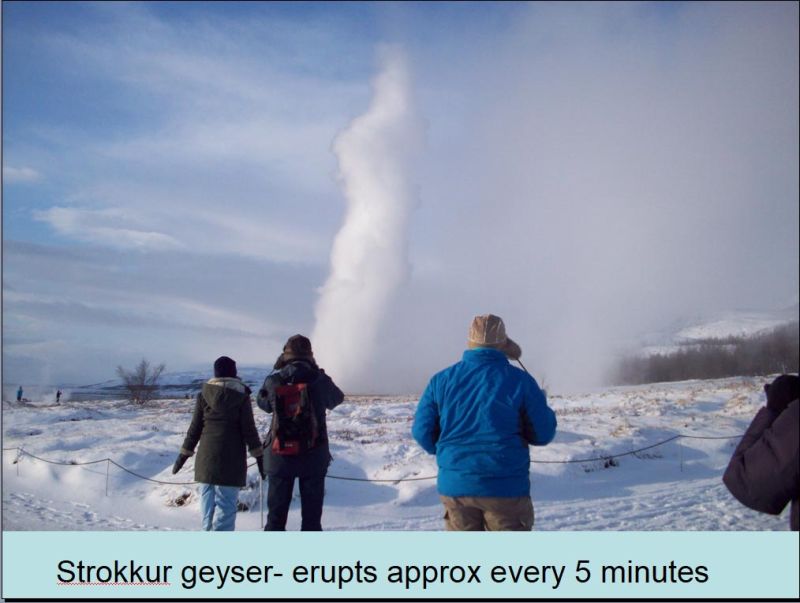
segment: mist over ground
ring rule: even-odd
[[[670,328],[677,321],[731,309],[787,307],[797,302],[798,264],[797,27],[784,6],[682,6],[669,26],[637,6],[538,5],[529,11],[499,48],[476,58],[469,71],[437,72],[446,82],[453,78],[471,92],[455,102],[467,118],[448,129],[431,127],[430,145],[441,161],[426,162],[429,172],[415,226],[431,232],[425,243],[432,259],[412,259],[416,286],[399,302],[393,335],[397,350],[414,349],[412,362],[436,364],[443,357],[458,359],[472,314],[494,312],[505,319],[510,335],[523,346],[523,361],[533,373],[559,388],[577,388],[604,380],[617,354],[650,331]]]
[[[460,359],[472,315],[491,312],[503,317],[528,369],[551,388],[566,392],[604,381],[617,355],[648,335],[700,317],[737,309],[780,310],[798,303],[798,8],[795,3],[573,4],[364,5],[291,12],[279,6],[193,6],[180,15],[152,5],[82,6],[58,20],[65,7],[4,6],[3,382],[84,383],[111,378],[117,364],[132,364],[144,356],[173,370],[206,366],[223,353],[246,365],[271,365],[286,338],[297,332],[319,336],[318,359],[349,392],[419,392],[434,372]],[[390,212],[368,193],[359,207],[380,224],[352,241],[367,260],[350,297],[324,310],[342,266],[335,257],[355,210],[351,185],[392,158],[395,177],[407,186]],[[375,128],[373,145],[348,169],[344,141],[378,104],[375,82],[387,68],[378,49],[387,43],[401,50],[407,75],[401,96],[415,107],[410,139]],[[321,334],[326,320],[344,330],[331,338]],[[92,93],[94,111],[87,114],[81,89]],[[70,82],[56,104],[51,87]]]

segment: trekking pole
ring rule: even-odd
[[[259,497],[260,517],[260,525],[262,529],[264,525],[263,512],[263,483],[264,481],[262,477],[259,483],[259,487],[260,493]]]
[[[521,367],[525,372],[529,374],[529,373],[524,365],[518,357],[515,361],[519,363]]]

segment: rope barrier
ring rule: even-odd
[[[605,461],[611,459],[635,454],[657,447],[674,440],[685,437],[679,434],[665,440],[656,443],[652,445],[618,454],[584,459],[556,460],[557,461],[539,460],[531,460],[531,463],[568,464],[571,463],[581,463],[599,461]],[[728,436],[731,437],[742,437],[740,436]]]
[[[156,483],[170,485],[193,485],[197,483],[193,481],[191,482],[169,482],[158,480],[152,479],[137,473],[121,465],[110,459],[108,459],[109,462],[124,471],[140,479]]]
[[[381,483],[379,482],[395,483],[413,481],[421,481],[434,479],[438,476],[431,476],[408,478],[382,479],[375,479],[337,476],[328,474],[326,478],[350,481],[371,482]]]
[[[104,462],[108,462],[114,465],[120,469],[140,479],[151,482],[166,485],[195,485],[199,482],[194,481],[188,482],[170,482],[153,479],[135,472],[121,465],[112,459],[107,457],[99,460],[84,462],[68,462],[54,461],[37,456],[21,448],[18,447],[14,448],[2,448],[3,451],[10,451],[15,450],[21,455],[26,455],[46,463],[63,466],[79,466],[95,464]],[[256,462],[247,466],[248,469],[256,465]]]
[[[66,466],[81,466],[101,463],[111,460],[106,458],[98,460],[85,462],[78,462],[72,461],[68,462],[54,461],[37,456],[21,448],[3,448],[4,451],[11,450],[17,450],[23,454],[44,462],[51,464]]]
[[[608,460],[636,454],[682,438],[693,439],[713,440],[741,438],[744,434],[721,436],[704,436],[685,434],[677,434],[671,437],[648,446],[616,454],[612,454],[589,458],[560,460],[543,460],[531,459],[530,464],[538,463],[543,464],[560,464],[583,463]],[[64,466],[81,466],[107,462],[111,463],[120,469],[140,479],[155,483],[166,485],[194,485],[198,483],[194,481],[188,482],[171,482],[150,478],[133,471],[121,465],[112,459],[108,458],[83,462],[66,462],[49,460],[33,454],[19,447],[1,449],[5,451],[17,450],[19,456],[26,455],[46,463]],[[437,475],[420,477],[387,479],[376,479],[338,476],[327,474],[327,478],[349,481],[380,483],[395,483],[436,479]],[[256,465],[256,463],[248,464],[248,469]]]

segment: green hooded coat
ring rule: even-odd
[[[190,457],[199,442],[195,466],[195,480],[202,483],[224,486],[245,487],[247,470],[246,447],[253,457],[262,456],[263,449],[254,421],[249,389],[239,378],[214,378],[204,384],[201,392],[197,396],[193,417],[180,452]]]

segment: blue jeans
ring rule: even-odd
[[[219,486],[201,483],[199,487],[203,530],[228,531],[234,531],[237,509],[239,488],[234,486]]]

